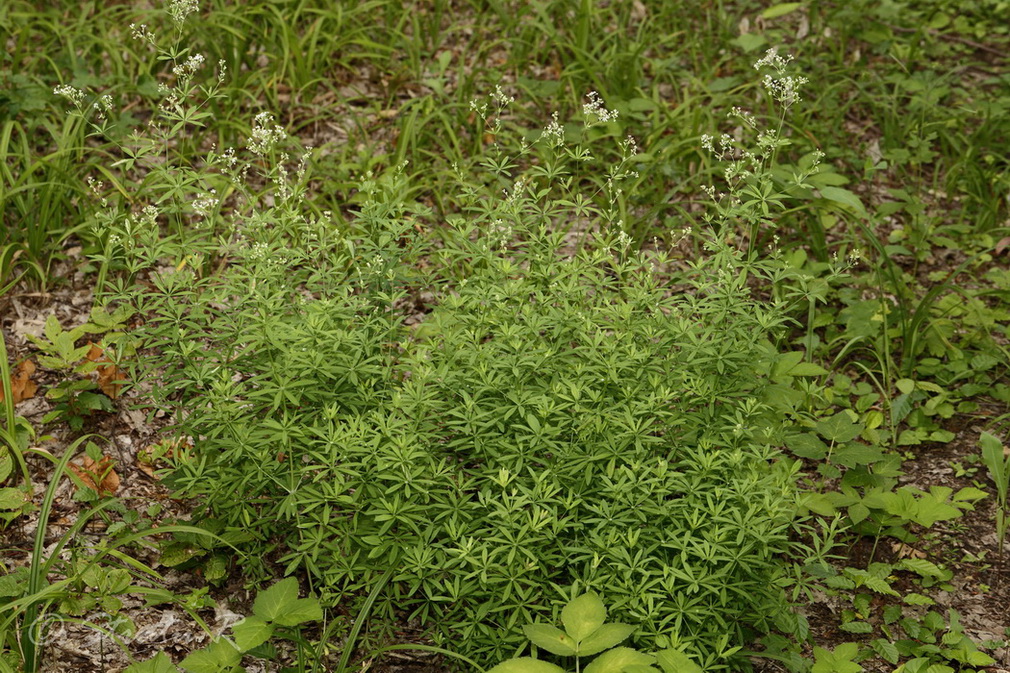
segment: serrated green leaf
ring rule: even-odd
[[[532,624],[523,627],[523,631],[529,640],[539,647],[552,653],[564,656],[570,656],[576,654],[576,643],[569,635],[557,628],[546,624]]]
[[[876,639],[870,643],[871,648],[882,658],[889,663],[893,665],[897,664],[899,660],[899,653],[896,646],[890,641],[883,639]]]
[[[656,661],[655,657],[637,651],[631,648],[623,647],[618,647],[601,654],[585,667],[584,673],[622,673],[626,666],[637,665],[650,665]]]
[[[246,618],[234,625],[232,633],[236,646],[243,652],[247,652],[270,639],[274,631],[274,626],[261,618],[254,615]]]
[[[620,644],[635,631],[635,627],[626,624],[616,623],[602,625],[589,636],[579,643],[578,652],[579,656],[588,656],[593,655]]]
[[[527,657],[513,659],[507,660],[490,669],[487,673],[565,673],[564,669],[548,662]]]
[[[6,487],[0,489],[0,509],[5,510],[16,510],[22,508],[27,501],[25,493],[20,488]]]
[[[579,642],[591,635],[604,624],[606,617],[606,608],[597,593],[589,592],[572,599],[562,610],[561,619],[567,633],[574,641]]]

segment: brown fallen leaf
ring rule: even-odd
[[[892,551],[900,558],[913,558],[922,559],[926,558],[927,554],[904,543],[897,542],[892,544]]]
[[[98,462],[88,456],[84,457],[80,466],[72,462],[68,465],[85,485],[97,491],[99,495],[106,494],[112,495],[118,490],[121,482],[119,477],[113,468],[114,464],[111,458],[103,455]]]
[[[33,397],[37,391],[37,384],[30,378],[36,369],[35,363],[30,360],[25,360],[20,363],[15,371],[11,375],[12,397],[15,405],[25,400]],[[4,401],[4,396],[2,386],[0,386],[0,402]]]
[[[88,360],[98,363],[109,363],[99,365],[96,369],[98,377],[98,387],[111,399],[116,399],[122,390],[126,377],[126,373],[118,368],[105,354],[101,347],[89,341],[91,347],[87,355]]]
[[[1004,237],[996,244],[995,248],[995,252],[998,256],[1000,254],[1010,246],[1010,237]]]

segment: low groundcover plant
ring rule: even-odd
[[[358,212],[345,227],[308,210],[306,158],[291,172],[282,129],[260,114],[248,142],[248,159],[229,149],[173,175],[161,160],[147,172],[137,202],[157,203],[125,217],[109,202],[95,220],[110,303],[132,305],[145,321],[132,335],[157,385],[154,392],[192,443],[179,442],[168,485],[199,500],[200,512],[255,537],[256,558],[280,560],[287,573],[305,569],[328,604],[366,594],[390,571],[393,576],[372,609],[378,623],[417,618],[436,639],[486,661],[501,660],[522,644],[515,628],[557,608],[556,588],[573,584],[605,594],[616,615],[642,626],[637,639],[647,646],[677,646],[710,666],[737,651],[750,629],[762,628],[786,607],[779,581],[797,508],[794,465],[775,450],[782,418],[762,401],[775,338],[785,319],[777,305],[754,298],[748,280],[775,277],[776,267],[704,234],[705,253],[678,272],[660,251],[638,251],[614,214],[625,163],[606,174],[610,210],[578,195],[568,165],[592,165],[588,145],[570,148],[556,120],[546,130],[527,174],[495,144],[491,184],[460,171],[463,215],[451,219],[438,246],[418,236],[412,223],[426,211],[404,197],[406,179],[398,169],[361,182]],[[175,54],[177,84],[161,107],[161,143],[205,118],[195,116],[195,54]],[[433,308],[416,330],[405,325],[403,305],[423,289],[434,293]],[[616,118],[595,96],[586,107],[583,138]],[[139,138],[125,170],[141,167],[152,146]],[[499,89],[493,97],[500,111],[510,102]],[[634,143],[622,143],[626,163],[633,161]]]

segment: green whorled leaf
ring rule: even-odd
[[[274,620],[276,624],[283,626],[293,626],[307,622],[322,620],[323,616],[322,608],[319,602],[315,597],[299,599],[286,609]]]
[[[627,647],[618,647],[601,654],[585,667],[584,673],[623,673],[625,666],[641,665],[648,666],[655,662],[657,658]]]
[[[596,654],[619,644],[629,637],[636,630],[633,626],[620,623],[603,624],[589,636],[581,641],[578,646],[578,655],[587,656]]]
[[[656,658],[665,673],[702,673],[703,669],[695,662],[683,652],[674,648],[670,648],[657,653]]]
[[[524,634],[537,646],[554,654],[569,656],[576,654],[576,643],[569,635],[557,628],[546,624],[532,624],[523,627]]]
[[[129,665],[122,673],[179,673],[179,669],[175,666],[169,657],[164,652],[160,652],[153,657],[143,662],[139,662]]]
[[[850,633],[865,634],[873,632],[873,626],[867,622],[861,621],[855,621],[839,625],[841,630]]]
[[[194,652],[180,662],[182,669],[190,673],[221,673],[229,670],[241,661],[242,654],[231,641],[224,639],[215,641],[205,648]]]
[[[635,664],[635,665],[626,666],[623,670],[623,673],[662,673],[662,671],[652,666]]]
[[[846,411],[841,411],[829,418],[816,422],[816,430],[827,440],[837,442],[847,442],[857,437],[863,428],[862,424],[853,421],[851,417]]]
[[[234,626],[232,633],[236,646],[243,652],[247,652],[252,649],[265,642],[273,635],[274,629],[273,625],[261,618],[254,615],[245,618]]]
[[[507,660],[490,669],[487,673],[565,673],[564,669],[548,662],[527,657],[513,659]]]
[[[277,621],[279,617],[292,608],[298,600],[298,581],[293,577],[289,577],[277,582],[265,590],[259,592],[254,602],[253,613],[257,616],[268,621]]]
[[[588,592],[573,599],[564,607],[561,613],[561,619],[567,633],[574,641],[579,642],[591,635],[604,624],[607,612],[603,602],[595,592]]]

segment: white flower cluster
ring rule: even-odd
[[[287,138],[286,133],[281,126],[274,124],[274,116],[268,112],[262,112],[255,116],[251,135],[247,142],[248,149],[256,155],[262,156],[269,152],[275,144]]]
[[[82,90],[70,85],[62,85],[54,87],[53,94],[67,99],[72,104],[77,108],[83,107],[86,96]]]
[[[753,64],[754,70],[759,70],[763,67],[772,67],[781,74],[793,59],[792,55],[780,56],[777,48],[771,48],[766,51],[764,56]]]
[[[199,0],[171,0],[168,5],[167,11],[178,27],[184,23],[188,16],[199,11]]]
[[[558,112],[552,112],[552,119],[544,129],[541,134],[541,139],[546,141],[552,147],[558,147],[564,144],[564,130],[558,122]]]
[[[130,30],[133,38],[147,43],[152,47],[156,47],[156,37],[154,33],[149,30],[145,24],[130,24]]]
[[[588,94],[589,102],[585,103],[583,107],[583,114],[588,117],[592,116],[598,121],[605,124],[618,118],[618,111],[614,110],[610,110],[606,108],[602,99],[596,91],[592,91]]]
[[[754,67],[757,71],[764,67],[769,67],[775,70],[777,76],[765,75],[763,81],[764,86],[775,100],[787,108],[793,104],[800,101],[799,89],[808,82],[808,78],[788,76],[784,74],[788,65],[792,60],[792,55],[781,57],[775,47],[767,51],[764,57],[754,63]]]
[[[802,100],[799,94],[799,89],[808,82],[808,78],[787,76],[775,78],[767,74],[763,80],[764,87],[771,93],[773,98],[785,107],[789,107],[793,104]]]
[[[173,73],[182,80],[187,81],[191,79],[200,68],[204,65],[205,59],[202,54],[193,54],[186,61],[173,67]]]

